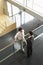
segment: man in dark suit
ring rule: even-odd
[[[28,37],[26,40],[27,40],[27,56],[28,58],[31,54],[32,56],[32,45],[34,38],[33,32],[31,31],[29,31],[28,35],[27,33]]]

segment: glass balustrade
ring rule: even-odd
[[[23,11],[20,13],[21,10],[19,8],[11,4],[11,3],[7,2],[7,6],[8,6],[8,12],[9,12],[9,16],[11,16],[12,20],[16,22],[17,27],[19,27],[21,25],[30,21],[31,20],[35,18],[24,11]],[[33,11],[39,14],[43,17],[43,1],[40,0],[12,0],[13,2],[16,2],[16,3],[20,4],[32,10]],[[20,22],[17,22],[20,21]],[[18,15],[20,15],[18,16]],[[19,20],[17,21],[17,20]],[[18,18],[17,17],[18,17]],[[19,25],[18,24],[19,24]]]
[[[32,9],[33,10],[34,10],[41,15],[43,14],[43,0],[13,0],[11,1],[15,1],[22,4],[23,6],[27,6],[27,7]]]
[[[34,17],[22,10],[21,10],[17,7],[8,2],[7,1],[8,10],[9,15],[10,19],[16,22],[16,26],[17,28],[22,25],[32,20],[33,18],[34,20]],[[21,4],[26,6],[27,2],[26,1],[28,0],[15,0],[17,2],[21,3]],[[13,1],[15,1],[13,0],[11,0]],[[12,16],[11,14],[11,13],[12,13]],[[12,10],[10,10],[10,9],[11,9]],[[9,12],[12,12],[10,13]]]

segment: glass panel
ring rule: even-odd
[[[13,18],[14,17],[9,17],[12,22]]]
[[[26,6],[26,0],[13,0],[11,1],[15,1],[22,4],[22,5]]]
[[[23,10],[21,14],[18,14],[20,12],[19,8],[15,7],[14,5],[12,5],[12,11],[13,13],[12,14],[13,14],[12,19],[13,19],[13,21],[15,21],[15,16],[16,16],[16,23],[18,28],[21,25],[21,23],[23,24],[29,22],[31,20],[34,19],[34,17],[25,12]],[[28,8],[30,8],[38,12],[37,13],[40,13],[43,14],[43,4],[42,3],[43,3],[43,1],[40,1],[40,0],[12,0],[12,1],[17,1],[17,2],[21,3],[25,6],[27,5]],[[9,13],[10,13],[11,10],[11,7],[10,7],[9,11],[10,10]],[[11,4],[9,4],[11,6]],[[14,15],[16,15],[14,16]],[[21,21],[23,21],[21,22]],[[41,3],[41,4],[40,3]]]
[[[18,8],[13,5],[12,4],[13,11],[13,15],[18,13],[20,11],[19,8]]]
[[[37,13],[41,14],[39,13],[43,14],[43,0],[13,0],[11,1],[16,1],[20,3],[25,6],[27,6],[27,7],[32,9],[33,10],[37,11]]]
[[[22,12],[22,24],[24,24],[34,19],[34,17],[27,13],[23,11]]]
[[[20,20],[20,15],[18,13],[16,16],[16,26],[17,28],[21,25]]]
[[[33,7],[35,11],[36,11],[40,14],[43,14],[43,8],[36,5],[33,6],[35,7]]]
[[[34,0],[34,4],[33,9],[39,13],[39,14],[43,14],[43,0],[42,1],[40,0]]]
[[[34,4],[35,3],[39,5],[41,5],[38,7],[42,6],[40,7],[43,7],[43,0],[34,0]]]
[[[10,18],[11,22],[14,23],[15,23],[15,16],[11,17]]]
[[[26,13],[22,12],[22,24],[26,23],[25,22],[25,14]]]
[[[27,7],[33,8],[32,7],[33,0],[27,0]]]
[[[11,5],[8,1],[7,4],[9,16],[12,16],[11,7]]]
[[[23,0],[13,0],[11,1],[16,1],[22,4],[23,4]]]
[[[34,19],[34,17],[29,14],[25,12],[25,23],[26,23]]]
[[[15,16],[13,16],[13,22],[16,22]]]
[[[41,14],[39,15],[43,14],[43,0],[27,0],[27,7],[29,7],[34,10],[38,12],[37,13]]]

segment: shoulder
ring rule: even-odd
[[[32,35],[32,38],[34,38],[34,35]]]
[[[24,29],[21,31],[24,32]]]
[[[17,35],[21,33],[19,32],[17,32]]]

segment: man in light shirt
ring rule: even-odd
[[[22,51],[24,51],[23,45],[24,43],[27,44],[27,43],[24,36],[24,30],[20,27],[18,30],[18,31],[15,36],[15,41],[18,41],[20,44]]]

